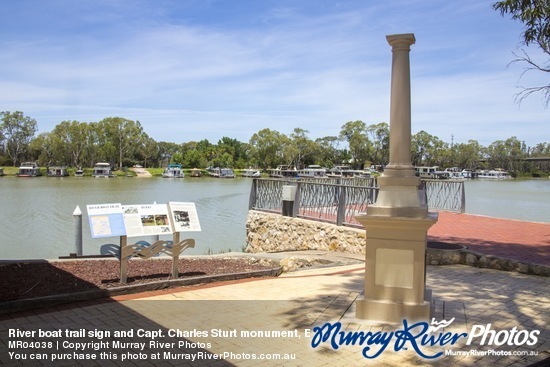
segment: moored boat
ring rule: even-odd
[[[301,178],[327,178],[327,170],[324,168],[318,165],[308,165],[307,167],[299,171],[298,174]]]
[[[163,178],[182,178],[184,177],[184,173],[181,164],[168,164],[168,165],[165,169],[162,175]]]
[[[270,177],[279,178],[297,178],[298,176],[298,171],[297,171],[295,166],[289,165],[280,165],[276,167],[278,168],[268,170],[269,174]]]
[[[498,169],[490,170],[484,170],[478,171],[476,172],[476,176],[477,178],[486,179],[508,179],[513,178],[507,173],[509,172],[496,168]]]
[[[82,168],[78,168],[75,172],[75,177],[83,177],[84,175],[84,170],[83,172]]]
[[[250,168],[248,169],[244,169],[242,172],[242,176],[245,177],[255,178],[256,177],[261,177],[261,173],[259,170]]]
[[[69,176],[69,174],[67,168],[63,166],[51,166],[47,168],[47,176],[50,177],[62,177]]]
[[[429,166],[431,167],[423,166],[419,166],[415,167],[415,173],[418,177],[426,179],[448,179],[450,176],[449,172],[444,171],[440,171],[438,166]]]
[[[190,169],[190,177],[201,177],[202,175],[202,170],[201,170],[197,168],[194,168]]]
[[[333,178],[350,178],[355,176],[354,169],[353,171],[349,165],[337,165],[339,166],[335,166],[327,172],[327,176]]]
[[[17,176],[20,177],[33,177],[42,176],[42,172],[41,172],[39,167],[38,166],[35,162],[23,162],[19,168],[19,170]]]
[[[230,168],[224,168],[216,167],[214,168],[209,168],[208,171],[210,175],[210,176],[218,178],[235,178],[235,176],[234,171]]]
[[[111,166],[109,163],[99,162],[94,166],[94,168],[92,176],[98,178],[108,178],[115,177],[113,173],[112,174]]]

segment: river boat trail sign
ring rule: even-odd
[[[127,261],[132,257],[137,257],[148,259],[163,253],[172,257],[172,278],[178,278],[178,272],[177,264],[179,256],[185,249],[194,247],[195,243],[193,239],[180,240],[180,232],[202,231],[194,202],[170,202],[166,204],[152,204],[124,205],[120,203],[100,204],[87,205],[88,216],[92,238],[120,237],[120,278],[122,283],[126,283],[127,277]],[[170,235],[174,236],[172,241],[158,240],[151,244],[145,241],[141,241],[128,245],[127,238],[154,235]]]

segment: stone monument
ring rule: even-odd
[[[409,46],[415,43],[414,34],[396,34],[385,37],[392,48],[391,95],[390,116],[390,162],[378,180],[380,189],[376,203],[368,207],[367,213],[356,218],[366,229],[367,238],[366,245],[365,293],[356,303],[356,317],[376,322],[401,323],[404,318],[410,321],[423,320],[428,321],[430,317],[431,293],[425,286],[425,257],[427,241],[427,231],[437,220],[437,213],[429,213],[424,194],[420,189],[420,179],[415,176],[415,171],[411,161],[411,107]]]

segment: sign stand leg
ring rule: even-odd
[[[179,276],[178,264],[179,260],[179,256],[180,252],[174,247],[179,244],[180,240],[180,233],[176,231],[173,235],[172,262],[172,278],[176,280]]]
[[[126,284],[127,282],[127,263],[128,259],[125,255],[125,251],[124,250],[127,244],[127,236],[120,236],[120,279],[121,283]]]

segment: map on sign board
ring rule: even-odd
[[[87,205],[87,209],[91,234],[92,238],[97,238],[126,235],[126,230],[123,217],[122,205],[119,203],[114,203],[110,204],[105,204]]]
[[[142,205],[123,205],[122,208],[127,235],[129,237],[152,235],[163,235],[173,233],[173,227],[171,217],[166,204],[144,204]]]
[[[175,232],[194,231],[201,231],[198,215],[196,210],[195,203],[191,202],[169,202],[168,204],[172,217]]]

